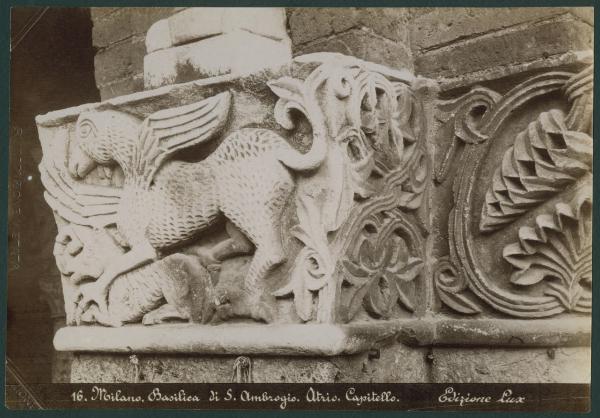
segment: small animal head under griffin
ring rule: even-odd
[[[82,113],[77,121],[75,141],[69,157],[68,166],[69,173],[76,178],[83,178],[98,165],[109,165],[117,163],[122,166],[131,160],[139,134],[140,121],[132,116],[124,113],[113,111],[106,111],[94,113]]]

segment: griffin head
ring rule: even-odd
[[[102,112],[85,112],[80,115],[76,124],[76,131],[75,138],[68,161],[68,171],[74,178],[83,178],[98,165],[109,165],[117,163],[123,167],[132,160],[138,138],[140,121],[127,114],[114,111],[106,111]]]

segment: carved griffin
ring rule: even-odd
[[[268,130],[249,128],[241,129],[231,134],[203,161],[191,163],[172,159],[176,152],[212,139],[225,125],[229,108],[230,95],[226,92],[197,103],[156,112],[141,122],[131,115],[111,110],[81,114],[76,125],[76,143],[68,161],[69,172],[74,177],[83,178],[97,165],[119,164],[124,173],[124,183],[116,214],[116,226],[124,241],[131,249],[114,260],[96,281],[82,285],[76,316],[80,316],[93,302],[101,313],[106,311],[108,290],[113,281],[122,274],[157,260],[179,246],[194,239],[224,216],[240,231],[211,251],[199,255],[209,263],[223,257],[223,253],[250,252],[254,243],[255,252],[247,274],[241,295],[217,294],[214,303],[230,316],[248,316],[269,322],[273,319],[272,305],[257,289],[257,284],[277,265],[285,261],[277,222],[294,187],[291,170],[301,171],[315,169],[324,160],[327,144],[316,135],[309,153],[302,154],[290,146],[283,138]],[[243,298],[244,303],[232,303],[234,298]]]

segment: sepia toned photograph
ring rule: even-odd
[[[9,409],[111,409],[449,411],[589,412],[591,407],[593,82],[594,7],[394,7],[16,7],[10,8],[10,102],[5,407]]]

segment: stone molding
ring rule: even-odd
[[[591,341],[591,324],[589,319],[567,318],[556,320],[537,320],[534,330],[528,320],[500,320],[496,319],[474,320],[449,319],[391,320],[374,323],[364,322],[343,325],[323,324],[288,324],[282,325],[234,324],[222,326],[187,324],[175,324],[146,327],[139,325],[130,325],[119,328],[112,328],[92,326],[84,327],[65,327],[58,331],[54,340],[55,349],[61,351],[124,353],[170,353],[240,355],[306,356],[333,356],[346,355],[378,349],[397,341],[408,346],[419,347],[512,347],[516,348],[539,347],[588,347]]]

